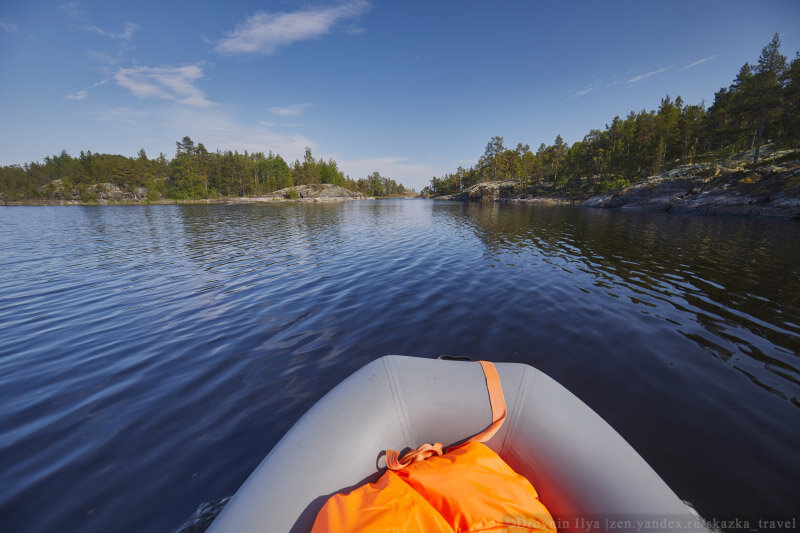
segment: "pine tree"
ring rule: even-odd
[[[800,52],[798,52],[785,73],[783,82],[784,86],[783,93],[784,107],[783,111],[782,130],[783,137],[788,141],[793,141],[796,145],[800,140]]]
[[[770,43],[763,49],[759,58],[754,77],[754,86],[757,96],[756,100],[758,116],[757,124],[755,150],[753,164],[758,162],[760,147],[765,129],[769,132],[778,123],[781,105],[782,82],[786,68],[786,57],[780,53],[780,38],[777,32]]]

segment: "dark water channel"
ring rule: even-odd
[[[396,200],[309,205],[0,208],[0,531],[174,531],[199,503],[232,494],[285,431],[326,391],[370,360],[389,353],[428,356],[445,353],[532,364],[557,379],[597,411],[633,445],[682,498],[693,503],[705,518],[797,516],[800,502],[800,222],[563,208]]]

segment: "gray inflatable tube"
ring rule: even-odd
[[[319,510],[329,496],[377,479],[385,468],[382,450],[415,448],[424,443],[442,442],[449,447],[483,430],[492,420],[483,371],[478,363],[395,356],[385,356],[366,365],[325,395],[289,431],[258,466],[212,524],[208,532],[309,532]],[[678,497],[630,445],[597,414],[557,382],[528,365],[497,362],[509,414],[500,430],[486,443],[519,473],[530,480],[553,516],[560,531],[625,531],[704,530],[697,514]]]

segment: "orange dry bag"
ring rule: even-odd
[[[317,516],[311,533],[376,532],[441,532],[538,531],[555,533],[556,528],[552,518],[528,480],[515,472],[493,451],[482,443],[494,435],[504,421],[506,414],[505,402],[499,377],[493,363],[480,361],[485,375],[492,409],[492,423],[483,431],[462,444],[442,452],[442,444],[425,444],[399,458],[396,451],[387,449],[386,456],[388,470],[377,482],[364,485],[346,494],[337,494],[329,498]]]

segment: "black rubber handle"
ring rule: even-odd
[[[466,356],[454,355],[440,355],[436,357],[439,360],[462,361],[473,361],[471,357]]]

